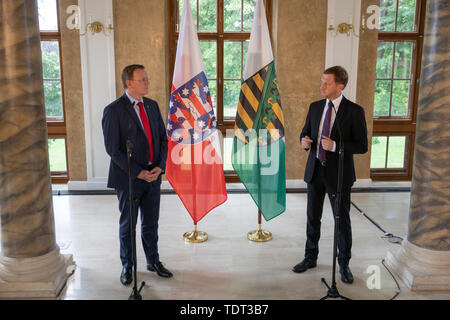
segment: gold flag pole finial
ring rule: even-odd
[[[206,232],[202,231],[197,231],[197,223],[194,223],[194,230],[190,232],[187,232],[183,234],[183,240],[184,238],[185,242],[194,243],[200,243],[205,241],[208,240],[208,235]]]
[[[272,233],[268,231],[262,230],[261,225],[261,212],[262,211],[258,210],[258,228],[259,229],[248,232],[247,236],[248,240],[258,242],[264,242],[268,241],[272,239]]]

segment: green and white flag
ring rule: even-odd
[[[285,137],[284,132],[284,119],[281,104],[272,50],[263,1],[257,0],[256,10],[250,38],[243,80],[237,110],[233,141],[232,162],[233,167],[260,210],[266,221],[270,220],[285,211],[286,203]]]

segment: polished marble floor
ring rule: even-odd
[[[141,244],[138,240],[138,281],[146,283],[141,293],[144,299],[197,299],[201,300],[218,299],[278,299],[282,300],[301,299],[318,299],[327,293],[321,281],[322,276],[331,281],[333,221],[329,201],[325,203],[323,216],[318,267],[301,274],[292,273],[291,268],[302,259],[305,242],[306,212],[306,193],[288,193],[286,212],[269,222],[263,222],[263,229],[273,232],[273,240],[263,243],[250,242],[246,237],[247,232],[257,227],[257,209],[248,194],[229,194],[226,203],[215,209],[198,223],[198,229],[208,233],[210,239],[203,243],[185,243],[182,238],[183,233],[193,229],[192,221],[176,195],[162,195],[159,229],[159,248],[161,261],[175,274],[173,278],[165,279],[147,271]],[[53,197],[57,241],[63,253],[72,254],[77,267],[59,298],[63,299],[127,299],[131,291],[131,286],[125,287],[119,281],[121,266],[119,255],[117,198],[113,195],[62,195]],[[353,236],[353,255],[350,265],[356,281],[351,285],[343,284],[337,275],[337,286],[341,294],[353,299],[388,300],[396,295],[397,281],[401,291],[395,299],[450,299],[450,292],[411,292],[397,277],[393,278],[382,262],[388,250],[398,247],[383,237],[383,233],[364,216],[352,206],[351,213]],[[406,192],[386,193],[352,193],[352,201],[387,232],[402,237],[406,237],[410,195]]]

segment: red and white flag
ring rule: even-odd
[[[178,42],[171,94],[167,128],[168,142],[168,156],[166,164],[166,177],[181,200],[195,223],[199,221],[209,212],[216,207],[225,202],[227,198],[219,136],[216,119],[209,90],[197,34],[193,20],[189,0],[186,0],[184,5]]]

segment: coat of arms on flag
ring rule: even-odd
[[[212,106],[211,98],[205,74],[202,72],[171,93],[171,98],[167,130],[168,136],[174,141],[185,144],[198,143],[209,137],[213,133],[216,128],[216,120]]]

